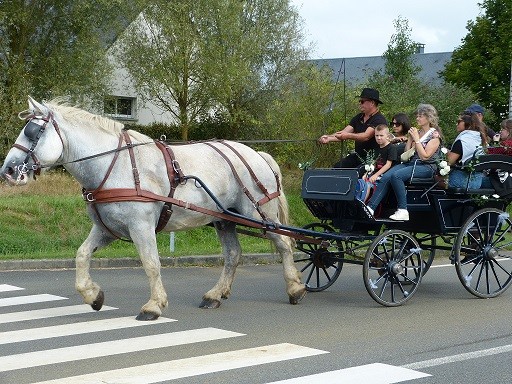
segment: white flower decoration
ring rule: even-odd
[[[442,153],[446,155],[448,153],[448,149],[446,147],[442,147],[441,150]]]

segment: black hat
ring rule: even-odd
[[[377,102],[377,104],[383,104],[383,102],[379,100],[379,93],[376,89],[370,88],[364,88],[362,91],[360,97],[359,95],[360,100],[361,98],[373,100]]]

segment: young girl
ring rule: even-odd
[[[512,119],[506,119],[501,122],[501,129],[500,131],[493,140],[499,142],[499,146],[495,147],[488,147],[488,154],[500,154],[512,156]]]

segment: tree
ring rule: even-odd
[[[411,39],[411,30],[408,24],[408,20],[400,16],[393,22],[396,32],[392,36],[387,49],[384,53],[383,56],[385,60],[385,75],[392,78],[394,81],[399,82],[408,81],[418,75],[420,68],[414,63],[413,56],[416,53],[418,44]]]
[[[388,48],[383,55],[385,59],[385,68],[384,73],[378,72],[369,77],[368,85],[379,90],[382,98],[385,102],[380,109],[389,118],[400,111],[409,115],[412,125],[415,125],[415,112],[419,103],[428,103],[434,105],[439,115],[441,128],[444,128],[445,143],[449,143],[456,135],[455,130],[450,128],[456,126],[456,120],[458,116],[475,98],[474,94],[466,87],[446,83],[439,85],[435,85],[424,82],[418,76],[420,69],[414,62],[414,55],[417,49],[417,43],[412,40],[410,36],[411,32],[407,20],[400,17],[393,22],[397,33],[392,35]]]
[[[283,163],[297,164],[301,162],[315,160],[314,167],[324,163],[330,166],[339,155],[333,153],[340,148],[336,146],[317,146],[317,140],[323,133],[339,130],[339,107],[332,111],[328,109],[333,88],[331,71],[327,66],[320,68],[310,63],[302,62],[296,68],[294,72],[282,86],[277,97],[273,100],[267,113],[265,124],[268,139],[283,140],[298,140],[300,143],[287,143],[279,142],[272,149],[272,153],[278,153],[277,160]]]
[[[0,1],[0,123],[5,131],[0,147],[3,153],[9,148],[19,132],[19,121],[16,116],[18,112],[26,107],[27,96],[30,95],[38,99],[48,99],[58,96],[69,96],[71,101],[102,98],[106,91],[110,69],[104,54],[106,45],[118,32],[125,21],[124,17],[130,17],[130,12],[123,9],[123,1],[100,0],[93,2],[86,0],[46,0],[42,1],[12,0]]]
[[[255,123],[264,112],[269,98],[304,53],[300,46],[300,25],[298,15],[289,4],[289,0],[178,0],[172,1],[158,0],[152,2],[144,11],[140,18],[120,40],[116,56],[118,60],[128,71],[137,91],[146,100],[152,100],[175,116],[182,128],[182,139],[187,140],[194,121],[204,118],[212,114],[223,114],[234,130]]]
[[[510,71],[512,59],[512,2],[508,0],[485,0],[479,4],[484,13],[477,17],[475,21],[469,21],[467,25],[468,33],[459,47],[454,50],[453,55],[442,74],[447,81],[457,85],[464,85],[473,91],[482,105],[491,110],[500,118],[505,118],[508,113],[508,108],[510,84]]]

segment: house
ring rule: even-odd
[[[105,97],[103,114],[109,117],[126,123],[130,123],[140,125],[149,125],[153,123],[164,123],[168,124],[175,121],[175,117],[169,112],[163,110],[149,101],[144,102],[140,96],[136,92],[127,70],[116,66],[112,81],[113,85],[108,96]]]

